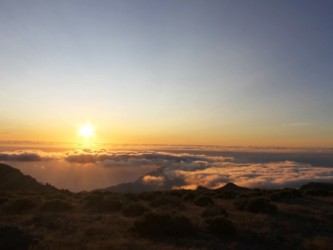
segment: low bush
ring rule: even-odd
[[[165,195],[166,194],[170,196],[173,196],[177,198],[181,198],[184,194],[186,191],[187,190],[171,190],[169,191],[165,191]]]
[[[70,199],[72,195],[65,192],[48,192],[50,193],[45,193],[43,194],[44,198],[44,199],[49,200],[68,200]]]
[[[228,215],[227,211],[220,207],[215,205],[211,205],[211,206],[206,207],[202,213],[201,216],[204,217],[210,217],[223,216],[228,217]]]
[[[163,195],[159,197],[158,197],[154,200],[150,202],[150,206],[156,208],[165,207],[171,209],[183,209],[184,207],[182,200],[174,196],[167,195]]]
[[[70,203],[69,202],[57,199],[52,199],[54,200],[49,200],[45,202],[44,203],[41,208],[41,211],[46,212],[65,212],[70,211],[73,209],[73,205]]]
[[[4,204],[9,201],[9,199],[4,197],[0,197],[0,206]]]
[[[9,250],[12,249],[32,249],[35,240],[33,236],[23,231],[17,227],[0,225],[0,240],[1,244],[0,248]]]
[[[230,239],[235,237],[236,235],[237,237],[237,230],[233,222],[232,221],[221,216],[217,216],[219,217],[210,218],[205,221],[205,226],[208,231],[216,236],[220,238],[226,239]]]
[[[94,212],[98,212],[102,213],[109,212],[116,212],[121,210],[122,208],[122,203],[117,196],[110,195],[96,194],[92,194],[90,195],[84,199],[84,205],[87,210]]]
[[[144,237],[152,237],[150,238],[159,237],[184,237],[193,235],[194,231],[194,227],[191,221],[187,217],[180,214],[174,214],[163,212],[149,212],[135,222],[132,231]]]
[[[303,191],[306,196],[318,196],[322,197],[329,196],[331,194],[330,191],[329,191],[322,189],[319,188],[315,189],[308,189],[304,191]]]
[[[313,238],[305,241],[304,244],[304,249],[307,250],[311,250],[315,249],[322,250],[331,250],[332,248],[332,239],[331,237],[323,236],[317,236]]]
[[[135,202],[139,200],[137,194],[133,193],[125,193],[124,195],[123,193],[123,198],[128,201]]]
[[[162,191],[150,191],[152,192],[147,192],[139,193],[138,196],[139,199],[150,202],[154,200],[158,197],[159,197],[163,194]]]
[[[234,203],[235,208],[237,209],[255,213],[272,213],[276,212],[277,209],[276,206],[270,203],[269,200],[263,197],[257,197],[259,198],[242,199],[236,200]]]
[[[280,201],[287,200],[291,199],[298,198],[302,197],[302,193],[298,190],[294,189],[283,189],[285,190],[281,190],[274,192],[270,195],[270,199],[274,201]]]
[[[36,199],[30,198],[18,198],[7,201],[2,207],[2,209],[4,212],[11,213],[23,213],[30,212],[34,209],[39,205],[39,203]]]
[[[187,191],[182,197],[183,200],[186,201],[195,201],[193,200],[197,197],[197,193],[193,191]]]
[[[148,208],[141,203],[139,202],[131,202],[127,204],[122,208],[122,214],[128,217],[134,217],[143,215],[144,213],[148,211]]]
[[[63,226],[61,222],[60,224],[59,218],[59,214],[51,213],[39,213],[35,215],[32,218],[26,222],[26,224],[31,226],[32,225],[35,227],[41,227],[50,230],[56,230],[62,227]]]
[[[213,205],[214,203],[214,201],[208,196],[199,196],[194,200],[194,204],[198,206],[204,207],[206,206]]]
[[[203,186],[199,186],[201,185],[197,186],[196,191],[205,192],[205,191],[209,191],[209,189]]]
[[[238,192],[234,191],[224,191],[220,192],[213,197],[219,199],[231,200],[236,198],[239,194]]]

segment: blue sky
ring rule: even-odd
[[[0,132],[3,139],[34,139],[47,140],[57,138],[65,141],[73,133],[72,129],[76,124],[87,120],[99,127],[100,135],[104,141],[143,143],[175,143],[289,145],[303,145],[332,146],[333,94],[333,36],[332,32],[333,14],[333,2],[327,1],[171,1],[0,1]]]

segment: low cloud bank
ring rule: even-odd
[[[15,152],[13,153],[0,153],[0,161],[20,161],[25,162],[40,161],[44,159],[39,153],[31,152]]]
[[[154,166],[156,170],[140,177],[140,184],[163,189],[177,189],[182,188],[193,189],[199,186],[204,186],[210,188],[218,188],[228,182],[232,182],[241,186],[267,188],[297,187],[308,182],[317,181],[333,182],[333,166],[320,164],[314,165],[313,162],[320,163],[323,156],[328,157],[322,154],[304,154],[304,157],[298,153],[294,155],[290,154],[278,154],[272,153],[260,155],[254,155],[246,152],[230,153],[229,154],[222,152],[218,154],[214,151],[206,153],[202,151],[194,152],[169,152],[147,151],[111,151],[100,149],[102,150],[80,150],[61,153],[57,152],[49,153],[41,151],[20,151],[4,152],[0,153],[0,161],[36,162],[57,160],[61,160],[74,165],[96,164],[101,168],[120,171],[122,169],[127,170],[126,174],[131,175],[129,168],[135,169],[142,166]]]
[[[127,152],[106,152],[84,153],[74,154],[68,155],[65,159],[70,162],[79,163],[91,163],[102,162],[105,166],[120,165],[131,165],[135,166],[140,165],[174,166],[191,167],[195,167],[200,168],[205,167],[215,162],[225,161],[229,161],[233,159],[232,157],[224,157],[220,156],[212,157],[204,155],[186,154],[181,154],[161,152],[143,152],[129,151]]]
[[[183,179],[186,185],[182,186],[174,186],[174,188],[194,188],[200,185],[210,188],[218,188],[228,182],[232,182],[238,185],[248,187],[271,188],[294,187],[298,187],[306,183],[313,181],[318,181],[333,182],[333,168],[321,167],[314,167],[308,164],[305,164],[289,161],[283,162],[276,162],[265,164],[235,164],[231,163],[223,164],[219,164],[200,170],[195,171],[177,170],[174,171],[174,175]]]

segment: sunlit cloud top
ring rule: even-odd
[[[333,157],[332,150],[296,151],[279,150],[255,151],[243,148],[224,150],[213,150],[208,147],[194,147],[186,150],[175,147],[171,149],[129,149],[131,148],[117,150],[111,149],[77,149],[61,151],[54,150],[46,151],[42,149],[30,150],[23,149],[0,151],[0,161],[20,169],[23,173],[31,175],[39,181],[49,183],[59,188],[66,188],[75,191],[98,189],[119,185],[123,185],[121,191],[137,191],[179,189],[194,189],[200,186],[211,188],[217,188],[231,182],[243,186],[257,188],[273,188],[298,187],[312,181],[333,182]],[[126,183],[130,183],[127,190]]]

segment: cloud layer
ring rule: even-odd
[[[175,170],[175,175],[182,178],[186,184],[185,186],[176,188],[194,188],[199,185],[211,188],[218,188],[228,182],[232,182],[241,186],[250,187],[275,188],[288,187],[298,187],[301,185],[311,181],[333,181],[333,168],[321,167],[314,167],[310,165],[289,161],[285,161],[283,162],[274,162],[266,164],[245,164],[223,163],[216,164],[213,166],[200,170],[195,171],[179,170]]]
[[[0,161],[16,161],[29,162],[36,161],[40,161],[44,158],[38,153],[32,152],[15,152],[11,153],[0,153]]]
[[[131,175],[131,169],[134,171],[143,166],[152,166],[154,170],[143,175],[139,180],[144,185],[164,189],[168,189],[172,188],[177,189],[182,188],[193,189],[199,186],[204,186],[210,188],[217,188],[228,182],[232,182],[242,186],[268,188],[297,187],[311,181],[320,181],[333,182],[333,166],[327,166],[331,161],[327,161],[322,166],[320,163],[325,155],[320,153],[312,154],[310,158],[308,153],[300,154],[279,154],[271,152],[253,155],[247,152],[221,152],[211,151],[207,152],[201,151],[185,152],[134,151],[111,151],[100,149],[102,150],[80,150],[65,152],[21,151],[4,152],[0,153],[0,161],[14,161],[23,163],[53,161],[62,161],[68,164],[83,165],[95,165],[101,168],[111,169],[109,171],[118,171],[126,170],[126,175]],[[315,165],[312,162],[319,163]]]

